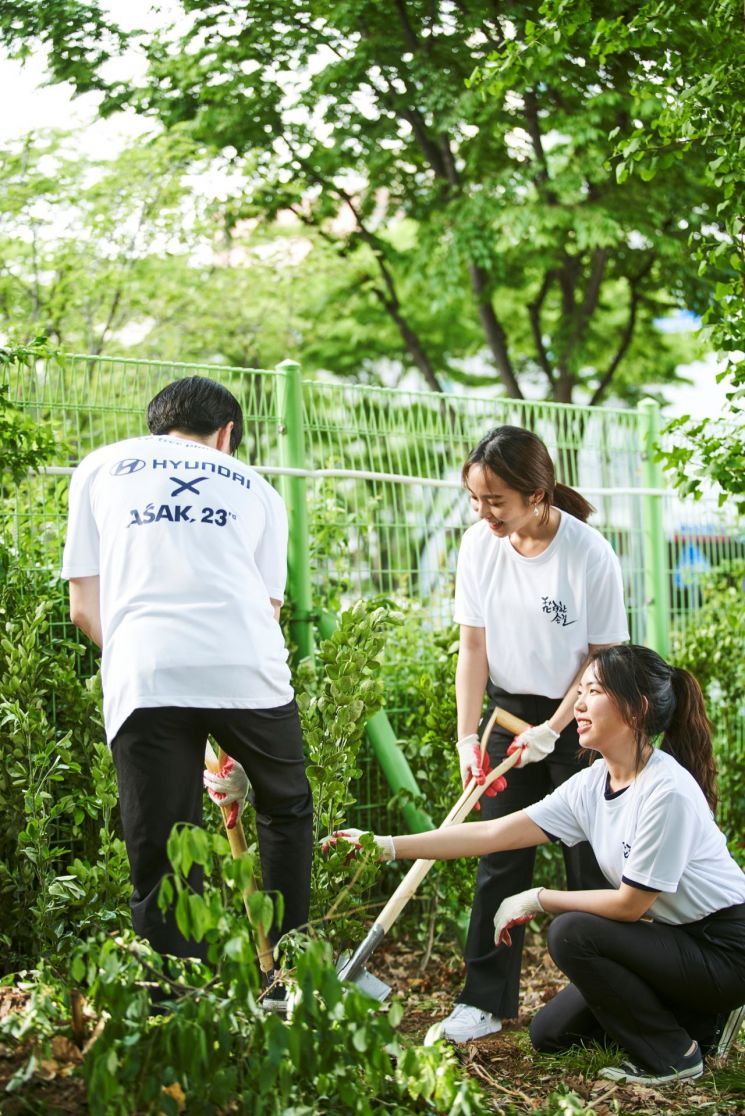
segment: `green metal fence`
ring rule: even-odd
[[[745,553],[744,526],[710,501],[685,503],[667,489],[653,454],[659,423],[657,404],[646,400],[637,410],[589,407],[383,389],[320,380],[302,380],[300,366],[288,361],[271,371],[84,356],[70,356],[6,370],[10,399],[52,427],[66,447],[55,471],[31,477],[12,493],[12,529],[36,567],[57,570],[61,561],[68,472],[87,452],[106,442],[143,433],[145,404],[164,384],[184,375],[205,374],[223,382],[241,399],[247,433],[239,454],[280,486],[291,517],[290,583],[296,640],[303,653],[312,649],[314,611],[382,593],[415,605],[430,631],[450,624],[457,544],[473,516],[459,480],[460,466],[474,443],[491,427],[505,422],[531,428],[546,442],[556,463],[559,479],[579,489],[598,509],[591,522],[609,539],[621,561],[632,639],[667,652],[670,627],[693,621],[697,604],[697,582],[703,569]],[[369,786],[366,800],[379,802],[388,797],[381,786]],[[406,709],[388,708],[395,728]],[[418,652],[424,669],[429,654],[425,640]]]

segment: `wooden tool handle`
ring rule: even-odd
[[[496,705],[481,739],[482,750],[483,752],[494,724],[497,723],[503,728],[517,736],[532,726],[515,715]]]
[[[415,861],[394,892],[376,920],[375,925],[381,927],[386,934],[436,861],[420,859]],[[515,766],[520,757],[520,751],[515,751],[490,772],[483,784],[468,784],[457,802],[439,828],[443,828],[458,824],[464,820],[487,789],[502,775]],[[482,755],[494,725],[497,723],[518,735],[531,726],[499,707],[495,707],[493,713],[482,734],[481,741]]]
[[[524,721],[496,705],[485,727],[480,740],[481,755],[484,755],[493,728],[496,723],[517,735],[532,727]],[[441,825],[441,827],[449,823],[456,813],[471,796],[473,788],[469,783],[464,789],[460,797]]]
[[[235,860],[249,851],[242,822],[239,816],[232,828],[227,825],[231,810],[231,806],[220,806],[232,855]],[[274,967],[272,947],[261,927],[257,925],[254,929],[256,935],[258,960],[262,972],[266,974],[271,973]],[[205,749],[205,766],[213,773],[220,771],[227,754],[220,747],[216,754],[208,740]],[[246,886],[243,893],[245,911],[250,915],[249,896],[257,890],[255,882],[251,880]]]

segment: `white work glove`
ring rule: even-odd
[[[371,835],[379,850],[379,860],[384,861],[389,861],[396,858],[395,848],[392,836],[383,836],[374,834],[354,828],[347,828],[333,833],[320,841],[321,851],[326,853],[335,848],[340,840],[350,845],[350,852],[347,859],[353,859],[362,847],[360,840],[363,836]]]
[[[459,759],[461,781],[464,789],[471,779],[478,785],[482,785],[486,777],[482,764],[482,758],[479,738],[476,733],[472,733],[459,740],[456,745]]]
[[[226,821],[226,827],[229,829],[234,827],[245,805],[246,797],[250,788],[250,784],[245,771],[241,765],[231,757],[226,756],[222,765],[218,772],[212,772],[206,768],[203,774],[203,782],[211,799],[221,807],[231,807],[231,811]]]
[[[546,721],[540,725],[529,728],[516,737],[507,749],[507,755],[513,754],[517,749],[521,749],[522,755],[515,766],[520,767],[528,763],[543,761],[553,751],[560,734],[554,731]]]
[[[512,943],[509,931],[511,927],[529,922],[535,915],[544,910],[539,899],[539,895],[543,888],[539,887],[530,889],[507,898],[500,904],[494,919],[495,934],[494,939],[496,945],[503,944],[511,947]]]

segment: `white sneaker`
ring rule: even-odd
[[[440,1037],[445,1038],[457,1043],[466,1042],[499,1032],[502,1027],[501,1020],[490,1013],[473,1006],[463,1003],[457,1003],[449,1016],[443,1021],[440,1031]]]

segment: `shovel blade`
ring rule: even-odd
[[[350,967],[349,962],[352,957],[352,953],[348,952],[340,956],[336,964],[336,970],[340,978],[354,984],[367,995],[381,1003],[385,1001],[392,991],[391,987],[373,974],[364,967],[358,967],[354,975],[348,976],[345,971]]]
[[[381,1003],[385,1001],[392,991],[391,987],[366,969],[363,969],[354,981],[358,988],[366,994]]]

